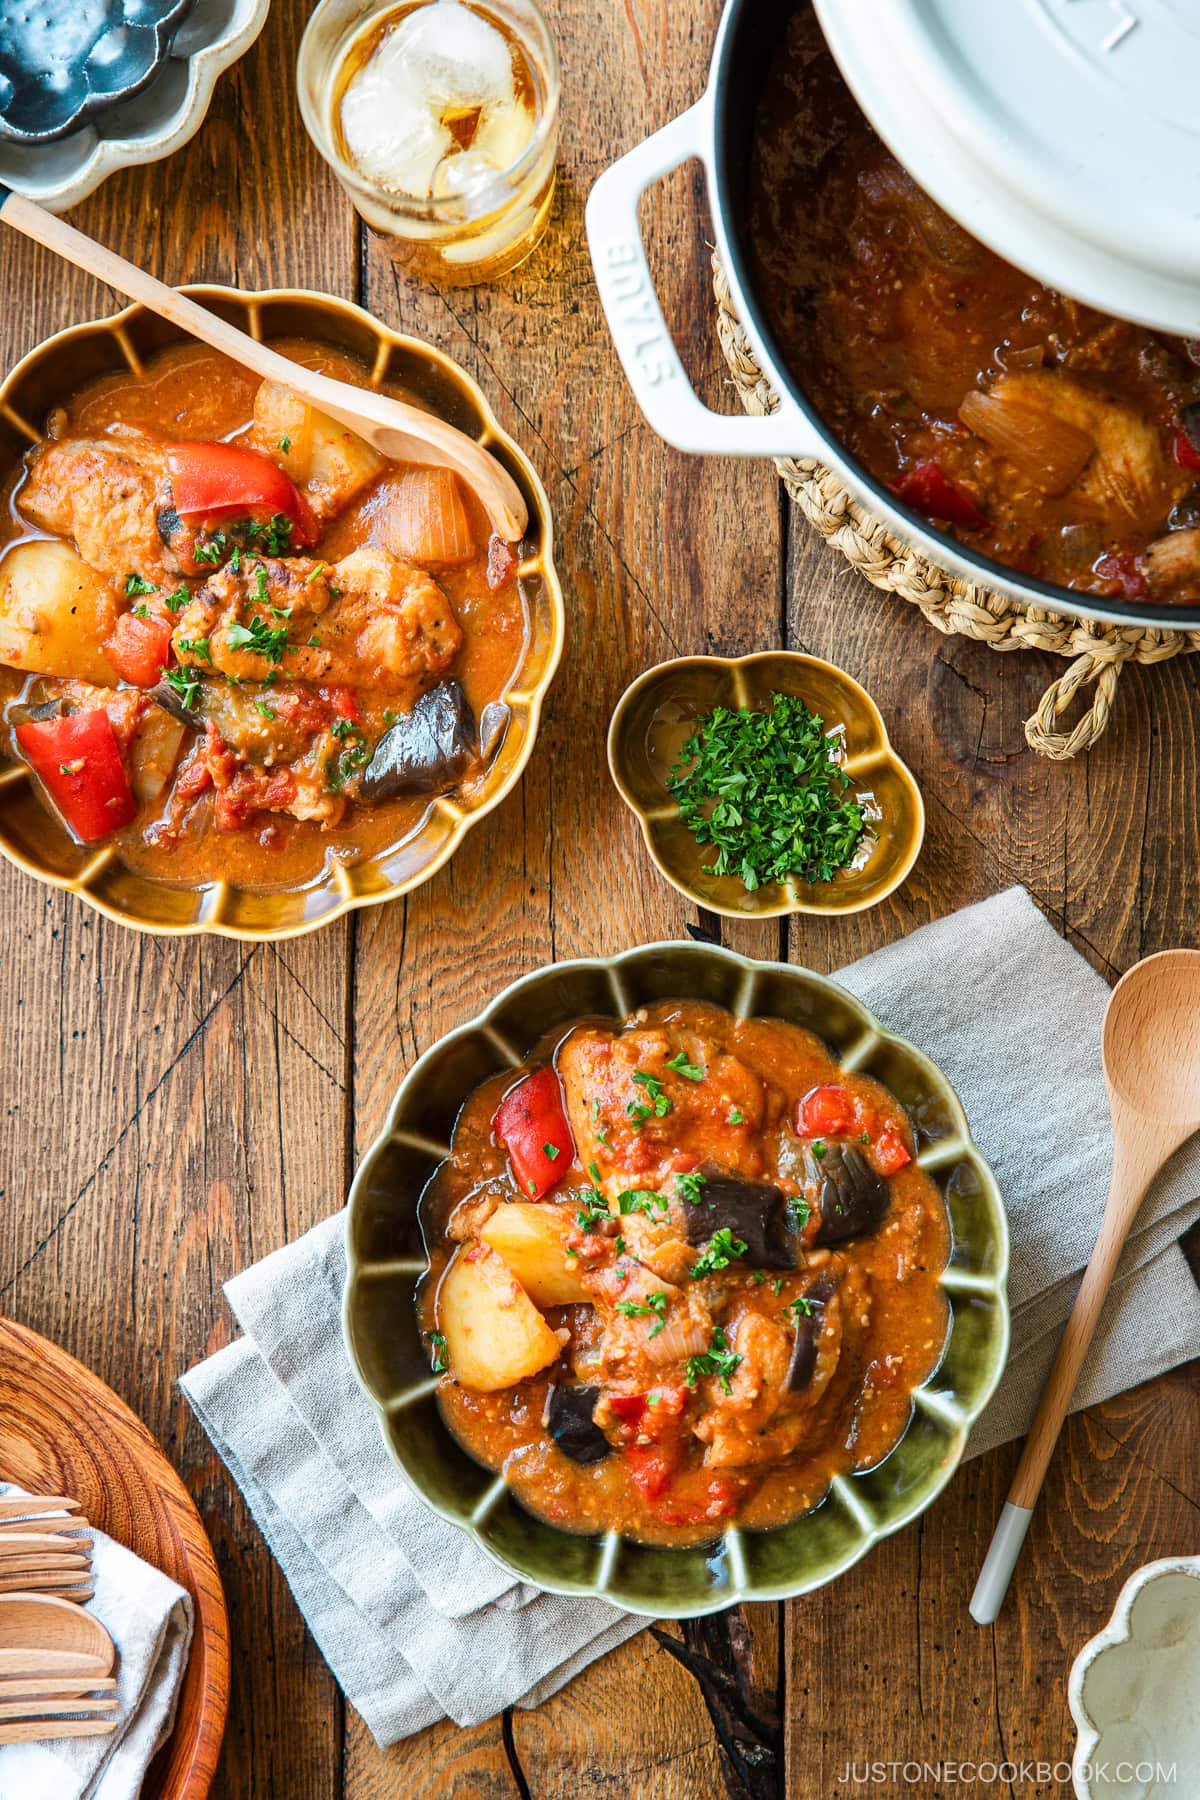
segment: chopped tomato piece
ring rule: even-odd
[[[166,445],[175,508],[182,518],[219,519],[254,513],[272,516],[280,512],[292,521],[296,545],[314,543],[320,532],[312,510],[289,476],[266,456],[238,445],[215,442],[194,441]]]
[[[1145,571],[1144,559],[1138,555],[1130,553],[1109,553],[1100,557],[1093,566],[1095,573],[1116,586],[1121,595],[1131,598],[1141,598],[1147,595],[1149,587]]]
[[[137,808],[112,722],[106,711],[102,709],[18,725],[14,734],[23,755],[39,777],[70,830],[81,842],[93,842],[123,828],[136,816]]]
[[[564,1112],[561,1089],[555,1069],[548,1065],[522,1081],[505,1096],[492,1119],[492,1131],[505,1145],[520,1188],[535,1201],[555,1186],[572,1166],[575,1154],[574,1141]]]
[[[937,460],[928,460],[905,473],[892,489],[899,499],[917,511],[932,519],[975,530],[988,528],[989,521],[968,493],[951,482]]]
[[[318,691],[322,699],[328,703],[336,717],[346,719],[356,724],[362,724],[362,718],[355,690],[347,686],[338,685],[321,687]]]
[[[1195,472],[1200,472],[1200,446],[1193,442],[1188,432],[1182,426],[1174,432],[1173,449],[1174,460],[1184,469]]]
[[[816,1087],[802,1102],[800,1112],[800,1134],[807,1137],[820,1138],[842,1136],[852,1131],[858,1121],[854,1100],[845,1088],[833,1084]]]
[[[892,1176],[912,1161],[912,1156],[899,1133],[892,1126],[885,1126],[874,1139],[872,1160],[878,1173],[886,1177]]]
[[[646,1498],[652,1500],[659,1498],[677,1475],[686,1454],[686,1444],[683,1439],[677,1438],[666,1442],[646,1444],[628,1444],[622,1449],[632,1479]]]
[[[651,1440],[659,1440],[678,1434],[678,1421],[687,1403],[688,1393],[686,1387],[666,1387],[645,1393],[609,1396],[608,1409],[620,1423],[622,1435]]]
[[[495,590],[504,585],[516,571],[519,561],[515,546],[494,533],[489,540],[486,573],[486,577],[489,588]]]
[[[105,646],[109,661],[120,677],[133,685],[145,688],[153,687],[159,679],[171,653],[171,625],[160,616],[152,615],[142,617],[130,611],[121,614]]]
[[[670,1525],[690,1525],[727,1518],[734,1514],[743,1491],[742,1484],[725,1476],[714,1476],[708,1482],[700,1494],[670,1498],[666,1504],[656,1509],[655,1516],[662,1523]]]

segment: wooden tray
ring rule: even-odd
[[[175,1471],[140,1420],[94,1373],[56,1346],[25,1327],[0,1318],[0,1477],[33,1492],[66,1494],[78,1498],[89,1520],[190,1591],[196,1608],[195,1631],[174,1733],[153,1763],[143,1790],[143,1800],[206,1800],[217,1765],[225,1723],[230,1677],[226,1607],[213,1553],[196,1508]]]

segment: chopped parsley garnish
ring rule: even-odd
[[[313,633],[307,641],[307,647],[320,647],[320,641],[317,635]],[[396,715],[385,713],[385,724],[396,724]]]
[[[858,1142],[865,1145],[869,1145],[872,1141],[870,1133],[865,1130],[859,1136]]]
[[[625,1190],[618,1195],[618,1211],[623,1216],[638,1212],[652,1218],[655,1211],[665,1215],[669,1212],[669,1202],[662,1194],[651,1190]]]
[[[191,596],[186,584],[182,582],[171,594],[164,597],[163,604],[172,613],[178,612],[189,603]]]
[[[826,1147],[823,1141],[819,1140],[815,1140],[811,1144],[810,1148],[814,1157],[819,1161],[824,1159],[826,1152]]]
[[[681,1076],[696,1083],[706,1078],[707,1070],[690,1062],[682,1050],[666,1061],[665,1066]]]
[[[433,1373],[442,1373],[448,1371],[447,1341],[445,1335],[435,1331],[427,1334],[433,1350],[433,1355],[431,1366]]]
[[[783,1283],[782,1277],[777,1277],[774,1281],[773,1286],[773,1290],[776,1297],[781,1294]]]
[[[602,1197],[596,1190],[590,1190],[580,1196],[582,1203],[576,1211],[576,1222],[581,1231],[588,1235],[596,1230],[600,1224],[611,1216],[609,1210]]]
[[[707,1179],[698,1172],[676,1175],[676,1193],[681,1200],[693,1205],[701,1204],[702,1191]]]
[[[177,647],[179,651],[189,653],[198,659],[207,662],[211,665],[212,659],[209,641],[206,637],[194,640],[183,638],[179,639]]]
[[[287,554],[290,549],[294,522],[284,513],[277,513],[266,523],[247,520],[243,533],[248,544],[260,544],[267,554],[278,556]]]
[[[228,566],[233,573],[239,573],[241,569],[241,547],[235,544],[229,557]]]
[[[236,650],[246,648],[264,657],[271,663],[278,664],[281,660],[288,641],[287,624],[271,628],[260,615],[255,615],[248,626],[236,621],[228,627],[227,636],[231,648]]]
[[[626,1107],[627,1116],[638,1126],[652,1116],[663,1118],[673,1110],[673,1103],[664,1091],[662,1082],[656,1077],[642,1070],[634,1070],[632,1080],[643,1088],[648,1104],[630,1100]]]
[[[736,1106],[731,1108],[728,1115],[727,1122],[732,1125],[736,1125],[744,1122],[744,1114]]]
[[[291,446],[291,440],[289,436],[285,435],[278,440],[278,448],[280,452],[286,455],[290,450]]]
[[[667,785],[679,805],[681,818],[699,844],[715,846],[715,859],[704,872],[738,877],[749,891],[794,877],[807,882],[827,881],[853,861],[865,832],[865,811],[850,794],[850,783],[837,762],[823,720],[794,695],[773,694],[769,708],[758,710],[717,707],[703,718],[684,745]]]
[[[124,585],[124,593],[129,597],[141,596],[154,593],[158,591],[156,586],[135,572],[129,572],[126,577]]]
[[[622,1235],[618,1235],[615,1241],[615,1254],[619,1257],[625,1253],[627,1247],[625,1239]]]
[[[131,609],[133,616],[142,619],[148,619],[150,615],[148,606],[143,601]]]
[[[559,1147],[548,1141],[542,1145],[543,1154],[552,1161],[556,1161],[560,1153]]]
[[[723,1329],[714,1326],[708,1352],[687,1358],[685,1370],[685,1380],[688,1386],[694,1387],[700,1378],[706,1376],[716,1376],[725,1394],[731,1392],[730,1378],[742,1361],[741,1355],[729,1350]]]
[[[721,1226],[713,1235],[691,1272],[694,1279],[728,1267],[731,1261],[743,1257],[748,1247],[746,1242],[734,1236],[730,1228]]]
[[[215,566],[220,564],[224,555],[227,543],[225,532],[217,531],[203,543],[196,543],[193,547],[192,556],[195,563]]]
[[[359,726],[351,719],[344,717],[337,717],[331,723],[330,728],[334,737],[340,740],[355,734],[361,735]]]
[[[815,1310],[813,1301],[805,1296],[798,1296],[788,1303],[783,1310],[785,1317],[790,1316],[797,1320],[802,1316],[807,1317],[813,1316]]]
[[[788,1199],[787,1204],[787,1211],[795,1221],[797,1230],[802,1232],[808,1221],[811,1210],[806,1200],[800,1196],[795,1196]]]
[[[765,1273],[760,1270],[752,1271],[751,1278],[752,1283],[757,1286],[762,1285],[766,1279]]]
[[[185,669],[180,667],[161,670],[168,684],[172,687],[178,696],[183,707],[189,711],[194,709],[200,689],[200,682]]]
[[[254,702],[255,707],[262,717],[272,720],[276,720],[278,716],[277,712],[266,701],[259,699]]]
[[[631,1300],[616,1302],[615,1311],[629,1318],[640,1317],[653,1317],[655,1321],[650,1327],[647,1334],[650,1339],[656,1336],[665,1328],[668,1298],[666,1292],[660,1290],[647,1295],[645,1304]]]
[[[371,751],[360,727],[348,720],[338,719],[333,721],[332,728],[334,736],[343,742],[344,746],[338,754],[327,758],[324,766],[327,785],[333,793],[339,791],[349,779],[361,770],[370,759]]]

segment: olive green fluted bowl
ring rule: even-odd
[[[887,1031],[857,999],[829,979],[795,966],[754,962],[717,946],[672,942],[646,946],[613,957],[553,964],[515,981],[478,1017],[446,1035],[415,1064],[399,1087],[385,1128],[356,1172],[349,1199],[344,1327],[349,1355],[400,1469],[426,1502],[519,1578],[560,1594],[606,1598],[637,1613],[674,1617],[697,1616],[742,1601],[793,1598],[833,1580],[888,1534],[911,1522],[948,1484],[961,1458],[968,1432],[998,1384],[1009,1346],[1007,1222],[995,1178],[970,1136],[962,1106],[946,1078],[921,1051]],[[413,1300],[427,1261],[418,1217],[419,1195],[445,1155],[460,1106],[483,1079],[518,1062],[547,1031],[589,1014],[622,1019],[639,1006],[668,998],[706,999],[742,1015],[783,1017],[820,1035],[842,1064],[880,1080],[907,1107],[918,1142],[918,1160],[946,1197],[953,1244],[942,1280],[952,1318],[942,1362],[915,1393],[909,1426],[890,1454],[870,1471],[837,1477],[817,1508],[786,1525],[764,1530],[729,1527],[704,1546],[673,1549],[640,1544],[614,1533],[574,1534],[538,1519],[520,1504],[500,1476],[469,1457],[442,1421]]]

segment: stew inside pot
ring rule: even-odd
[[[968,546],[1023,573],[1071,588],[1162,603],[1200,602],[1200,341],[1184,342],[1106,316],[1043,286],[980,245],[925,194],[875,135],[842,79],[810,9],[792,18],[781,51],[770,63],[755,122],[749,239],[756,286],[787,364],[831,431],[878,481]]]
[[[940,1278],[950,1247],[943,1196],[915,1159],[914,1132],[900,1102],[867,1075],[844,1072],[816,1037],[787,1021],[737,1018],[713,1004],[670,1000],[639,1010],[622,1026],[584,1021],[542,1044],[521,1068],[489,1079],[464,1104],[447,1157],[421,1200],[431,1270],[417,1301],[446,1422],[469,1452],[503,1474],[523,1503],[558,1526],[586,1532],[611,1528],[647,1542],[688,1543],[710,1539],[724,1521],[763,1527],[781,1523],[818,1504],[836,1473],[869,1469],[893,1448],[910,1418],[912,1393],[940,1360],[949,1316]]]
[[[0,744],[31,767],[50,813],[81,843],[113,839],[125,864],[162,882],[192,886],[223,879],[254,890],[297,886],[318,877],[330,856],[351,860],[399,843],[420,824],[435,795],[476,782],[505,735],[504,694],[525,653],[528,617],[514,547],[493,536],[481,505],[450,470],[385,461],[372,447],[274,382],[262,382],[212,350],[189,346],[167,351],[143,370],[105,377],[55,411],[42,438],[9,477],[0,538]],[[311,340],[278,345],[292,359],[365,387],[369,372],[349,355]]]

